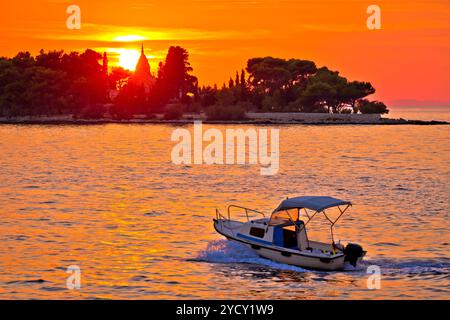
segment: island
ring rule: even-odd
[[[165,60],[160,63],[156,74],[152,72],[142,45],[140,57],[134,72],[118,67],[108,68],[108,55],[87,48],[84,52],[42,51],[34,57],[28,52],[20,52],[12,58],[0,58],[0,123],[33,124],[87,124],[110,123],[187,123],[197,120],[209,123],[290,124],[448,124],[442,121],[426,121],[385,118],[381,116],[390,112],[384,102],[368,100],[375,90],[370,82],[349,80],[339,73],[324,66],[318,68],[315,62],[296,58],[288,59],[269,57],[250,58],[245,68],[234,73],[227,82],[221,85],[200,86],[189,60],[189,52],[184,48],[175,45],[169,48]]]

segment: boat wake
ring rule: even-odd
[[[422,276],[430,276],[447,278],[450,273],[450,259],[427,259],[395,260],[389,259],[371,260],[373,259],[364,260],[361,265],[364,271],[370,266],[378,266],[382,274],[391,276],[402,275],[408,275],[409,277]]]
[[[274,269],[298,272],[305,272],[328,273],[327,271],[313,271],[290,265],[277,262],[260,257],[252,250],[241,244],[223,239],[209,242],[205,250],[199,252],[193,260],[212,263],[235,264],[252,264],[266,267]],[[356,267],[347,264],[343,272],[349,272],[356,275],[361,273],[366,274],[368,266],[378,266],[383,275],[396,276],[396,275],[423,276],[447,277],[450,273],[450,261],[447,259],[433,260],[435,259],[425,260],[413,259],[408,261],[402,260],[381,259],[377,260],[371,259],[365,259]]]
[[[226,263],[233,264],[240,263],[260,265],[274,269],[284,270],[298,272],[307,272],[308,270],[298,267],[272,261],[268,259],[262,258],[259,256],[252,250],[241,244],[231,241],[222,239],[209,242],[206,249],[200,252],[194,260],[199,261],[215,263]]]

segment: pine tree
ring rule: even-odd
[[[240,83],[241,91],[240,89],[241,93],[240,91],[241,96],[241,100],[246,100],[248,95],[247,92],[247,85],[245,77],[245,72],[242,68],[241,75]]]
[[[232,78],[230,77],[229,83],[229,87],[230,89],[234,87],[234,82]]]
[[[109,76],[108,75],[108,62],[107,53],[105,52],[104,51],[103,56],[102,71],[105,77]]]
[[[241,74],[240,84],[242,89],[245,91],[247,88],[245,76],[245,72],[244,69],[242,69]]]

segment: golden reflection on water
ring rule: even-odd
[[[260,176],[258,166],[233,165],[221,166],[172,165],[170,157],[171,147],[170,135],[175,126],[161,125],[45,126],[18,126],[0,125],[0,192],[1,208],[0,235],[3,247],[0,253],[0,298],[262,298],[420,298],[431,297],[448,298],[449,250],[449,162],[450,158],[449,127],[443,126],[280,126],[280,172],[274,176]],[[213,231],[212,222],[216,206],[225,212],[228,203],[237,203],[269,213],[285,197],[296,195],[329,195],[351,200],[354,206],[336,227],[336,238],[361,243],[368,252],[368,264],[380,265],[383,274],[381,290],[367,290],[365,269],[353,272],[301,272],[255,263],[200,261],[196,259],[209,243],[221,238]],[[82,290],[67,290],[65,286],[68,265],[79,265],[82,273]],[[231,249],[217,255],[234,255]],[[220,125],[220,131],[232,127]]]

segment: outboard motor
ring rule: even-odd
[[[347,261],[354,267],[356,267],[357,262],[360,257],[364,256],[365,253],[363,249],[360,245],[352,243],[348,243],[343,251],[345,255],[345,261]]]

